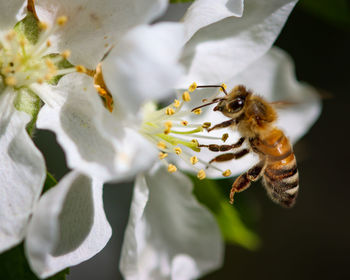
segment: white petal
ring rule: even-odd
[[[32,141],[27,133],[25,128],[31,117],[23,112],[17,111],[13,105],[13,99],[15,92],[0,92],[0,101],[0,253],[19,243],[23,239],[29,218],[38,199],[42,189],[46,174],[44,160],[41,154]]]
[[[104,108],[100,99],[93,85],[92,79],[86,75],[75,73],[64,76],[59,82],[58,87],[38,87],[34,89],[47,103],[41,110],[38,117],[37,127],[41,129],[48,129],[55,132],[59,143],[65,151],[68,165],[70,167],[95,176],[104,180],[108,180],[115,175],[116,165],[115,159],[116,147],[113,143],[113,139],[104,133],[104,128],[103,121],[104,117],[108,118],[109,112]],[[119,126],[116,120],[114,125]]]
[[[24,0],[13,0],[9,1],[1,1],[0,4],[0,10],[1,14],[0,21],[0,28],[1,30],[5,30],[9,28],[13,28],[16,22],[19,20],[17,16],[21,13],[21,8],[24,2]]]
[[[166,98],[182,73],[182,68],[178,62],[180,52],[184,42],[184,30],[182,24],[174,23],[163,23],[150,26],[141,26],[134,29],[127,34],[123,39],[111,52],[103,62],[103,70],[105,82],[115,99],[120,105],[120,109],[124,109],[128,113],[134,114],[145,101],[155,99],[162,99]]]
[[[186,31],[186,38],[189,39],[195,33],[200,29],[228,17],[234,16],[237,17],[241,17],[243,13],[244,0],[218,0],[214,1],[210,0],[197,0],[191,5],[184,16],[183,21],[185,25]]]
[[[247,68],[228,83],[228,89],[233,88],[236,84],[241,84],[245,85],[254,92],[264,97],[268,101],[287,101],[294,102],[297,104],[278,110],[279,118],[277,124],[294,143],[307,132],[319,116],[321,109],[319,97],[313,88],[303,83],[298,82],[295,77],[293,61],[281,49],[273,48],[269,52]],[[238,175],[254,165],[258,158],[250,154],[241,159],[220,163],[215,163],[215,165],[223,170],[230,169],[233,175]],[[229,119],[220,113],[212,111],[214,104],[203,110],[203,114],[198,116],[193,116],[191,122],[201,123],[210,121],[213,125]],[[228,132],[230,136],[225,144],[231,144],[237,141],[240,136],[237,132],[230,129],[219,129],[204,134],[210,136],[216,136],[221,137],[222,134]],[[199,90],[192,95],[193,97],[189,106],[195,106],[194,104],[200,104],[200,98],[206,98],[210,95],[208,90]],[[197,156],[206,162],[220,154],[202,149],[202,152]],[[209,168],[206,172],[208,177],[222,177],[219,171]],[[200,144],[208,144],[213,143],[213,141],[200,139]],[[177,165],[190,171],[189,167],[181,162]]]
[[[142,136],[134,130],[126,127],[124,136],[114,139],[118,148],[116,159],[116,175],[113,179],[113,181],[123,181],[131,179],[139,173],[149,169],[154,163],[157,159],[158,152],[154,145],[149,142]]]
[[[25,251],[32,270],[41,278],[46,278],[67,267],[78,264],[90,258],[100,251],[107,243],[111,235],[111,229],[106,217],[103,209],[102,192],[102,182],[97,181],[76,172],[73,172],[66,176],[54,187],[45,193],[38,203],[29,226],[27,236],[25,242]]]
[[[176,279],[194,279],[221,266],[223,257],[223,245],[220,231],[214,218],[205,207],[201,206],[192,195],[192,184],[188,178],[180,173],[169,174],[164,168],[156,168],[153,172],[145,176],[140,175],[136,181],[129,221],[125,234],[120,267],[125,279]]]
[[[248,66],[248,65],[268,51],[274,41],[279,33],[297,0],[271,0],[267,1],[255,0],[245,0],[244,13],[241,18],[231,17],[225,19],[199,30],[191,39],[186,46],[182,57],[182,61],[188,70],[188,74],[180,80],[179,87],[186,87],[194,81],[200,84],[208,84],[220,82],[227,82],[235,75]]]
[[[69,19],[65,27],[60,29],[54,34],[58,36],[51,41],[58,44],[58,50],[62,51],[66,49],[70,49],[72,54],[69,60],[74,64],[82,64],[87,67],[94,69],[103,56],[121,37],[129,29],[139,24],[150,22],[162,13],[163,13],[167,6],[167,0],[145,0],[141,1],[133,0],[62,0],[58,1],[54,0],[37,0],[36,2],[39,18],[50,22],[59,16],[66,15]]]
[[[75,73],[64,76],[60,81],[57,87],[36,87],[35,90],[47,104],[40,111],[37,123],[37,128],[51,130],[55,132],[59,143],[65,151],[68,166],[74,169],[99,178],[104,181],[110,180],[119,181],[132,178],[139,172],[148,169],[157,156],[156,150],[137,132],[123,124],[123,116],[115,109],[113,115],[104,107],[92,83],[92,79],[85,75]]]

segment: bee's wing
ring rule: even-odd
[[[273,106],[276,109],[282,109],[287,108],[291,106],[295,106],[301,104],[297,102],[287,101],[275,101],[273,102],[268,103]]]

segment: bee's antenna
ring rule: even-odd
[[[212,104],[217,103],[223,99],[224,98],[216,98],[214,99],[210,102],[194,108],[190,111],[192,112],[198,109]]]
[[[195,87],[198,88],[219,88],[217,87],[221,88],[221,89],[224,93],[225,95],[229,95],[228,94],[225,89],[223,85],[202,85],[200,86]]]

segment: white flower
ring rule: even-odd
[[[91,1],[82,0],[42,1],[35,1],[36,13],[41,22],[37,25],[35,12],[26,19],[32,21],[14,26],[18,20],[22,20],[25,15],[27,0],[13,0],[0,2],[0,139],[0,253],[18,244],[26,236],[26,251],[33,269],[40,277],[47,277],[63,268],[85,260],[103,248],[109,238],[110,230],[103,213],[101,198],[102,182],[98,183],[89,194],[85,193],[86,205],[90,210],[88,228],[67,235],[51,231],[55,229],[63,229],[67,221],[79,217],[74,215],[63,215],[73,201],[67,201],[71,193],[77,192],[77,197],[72,194],[74,199],[79,200],[80,187],[74,188],[76,180],[85,179],[80,188],[92,188],[91,179],[77,173],[70,175],[38,202],[46,175],[44,159],[29,137],[26,127],[31,129],[37,113],[40,108],[40,98],[45,104],[43,110],[60,106],[70,98],[69,93],[73,91],[70,114],[78,115],[85,101],[84,97],[80,100],[74,99],[76,92],[90,94],[96,110],[105,110],[94,88],[93,78],[89,76],[89,69],[94,70],[105,54],[118,39],[134,26],[150,21],[163,12],[167,5],[167,0],[149,0],[145,1],[131,0],[117,1],[113,0]],[[56,65],[64,58],[77,67],[63,68]],[[65,75],[57,86],[48,84],[56,75]],[[79,125],[88,126],[90,119],[82,119]],[[68,122],[63,124],[68,126],[76,124],[72,118],[72,124]],[[85,142],[86,138],[72,139]],[[34,215],[28,227],[30,215]],[[57,240],[57,238],[67,238],[67,240]],[[53,116],[47,116],[48,121]],[[58,247],[65,249],[60,251]],[[57,217],[60,212],[62,216]]]
[[[313,89],[307,85],[299,84],[295,79],[292,63],[281,50],[274,49],[268,51],[281,29],[296,1],[245,1],[242,19],[236,17],[242,15],[243,1],[218,1],[214,3],[198,0],[190,7],[184,19],[186,38],[190,38],[185,44],[181,59],[187,70],[186,74],[181,77],[177,85],[182,88],[195,81],[199,84],[216,84],[227,83],[230,88],[238,84],[244,84],[266,97],[268,101],[284,100],[297,102],[298,106],[292,107],[280,112],[280,120],[278,124],[294,142],[306,132],[320,113],[320,103]],[[120,266],[125,279],[191,279],[199,277],[205,273],[221,266],[222,250],[213,221],[205,218],[199,221],[196,214],[192,216],[191,206],[198,207],[194,200],[185,207],[183,194],[185,185],[191,190],[190,183],[185,183],[179,174],[175,177],[156,167],[152,171],[139,175],[136,182],[129,222],[126,230]],[[251,154],[244,161],[223,163],[218,169],[208,168],[208,177],[222,177],[221,171],[230,169],[235,176],[255,163]],[[188,118],[189,123],[203,124],[204,122],[219,123],[225,118],[209,107],[202,114]],[[198,90],[191,94],[191,101],[183,105],[182,110],[187,111],[201,104],[201,100],[213,96],[213,91]],[[203,144],[214,142],[209,137],[221,138],[223,132],[219,130],[201,134],[204,138],[195,137]],[[106,75],[106,83],[117,100],[122,98],[122,92]],[[202,158],[205,166],[208,161],[218,154],[202,152],[197,156]],[[193,171],[183,159],[178,159],[176,166]],[[237,134],[230,131],[229,141],[235,142],[238,138]],[[207,255],[207,251],[213,251],[211,257]],[[203,210],[200,215],[207,217]],[[115,70],[120,65],[115,63]],[[153,97],[150,90],[149,99]],[[217,9],[210,9],[214,5]],[[187,150],[184,144],[183,151]]]
[[[59,82],[60,90],[68,92],[69,98],[56,107],[45,106],[39,114],[38,126],[55,130],[59,141],[66,151],[69,165],[79,170],[91,174],[99,174],[101,179],[112,178],[117,181],[132,178],[143,171],[149,170],[158,158],[157,144],[161,141],[161,137],[167,137],[165,122],[173,121],[175,129],[175,121],[180,121],[183,116],[181,110],[176,104],[169,106],[174,110],[174,114],[166,112],[166,108],[157,111],[150,103],[143,105],[149,101],[169,96],[176,82],[184,69],[177,63],[183,43],[184,33],[182,24],[168,23],[162,23],[151,26],[139,26],[127,33],[102,63],[103,76],[108,88],[113,95],[115,107],[112,113],[108,112],[105,108],[95,106],[98,98],[93,89],[82,92],[75,91],[75,86],[79,88],[89,78],[75,73],[73,88],[68,75],[64,77]],[[188,196],[188,201],[184,206],[187,210],[182,213],[195,210],[200,215],[209,218],[198,221],[196,225],[189,223],[188,231],[190,236],[197,233],[198,228],[202,228],[204,233],[194,248],[189,247],[189,251],[180,252],[183,257],[178,258],[177,265],[185,263],[194,267],[197,275],[213,269],[221,264],[222,256],[222,241],[215,221],[204,207],[200,205],[192,198]],[[180,148],[176,144],[182,137],[178,136],[162,151],[169,153],[180,153],[175,148]],[[163,168],[151,174],[144,174],[153,180],[159,180],[159,175],[163,173],[161,182],[170,175]],[[184,179],[171,177],[174,192],[176,184],[182,184]],[[209,238],[216,249],[214,252],[204,246]],[[200,254],[195,250],[203,250],[207,252],[200,263],[196,263]],[[172,261],[172,257],[178,257],[178,253],[174,252],[170,259],[165,253],[165,262]],[[187,137],[186,144],[196,148],[190,137]],[[186,181],[186,192],[190,193],[191,185]],[[180,197],[176,198],[175,208]],[[189,126],[188,131],[196,129]],[[173,273],[180,273],[176,268]],[[74,139],[80,139],[85,140],[79,142]],[[189,111],[183,114],[194,114]],[[173,191],[169,188],[164,192]],[[187,162],[191,164],[189,157]],[[76,103],[80,105],[77,109]]]
[[[60,80],[57,87],[50,87],[51,91],[62,97],[60,101],[44,106],[39,115],[38,127],[55,130],[59,142],[66,151],[69,166],[90,174],[95,174],[102,180],[123,180],[131,178],[138,174],[128,228],[126,232],[121,265],[121,269],[126,279],[151,279],[155,277],[162,279],[188,279],[195,278],[221,265],[223,252],[221,239],[217,225],[206,209],[190,197],[191,185],[180,173],[171,174],[155,162],[159,149],[163,152],[160,156],[165,163],[165,153],[172,153],[175,159],[181,157],[182,161],[176,166],[191,165],[191,158],[197,154],[189,137],[200,139],[192,130],[200,130],[203,120],[218,123],[221,116],[208,109],[201,119],[189,122],[195,127],[183,126],[187,133],[180,137],[177,130],[181,127],[181,122],[191,115],[190,109],[200,104],[200,100],[206,97],[204,91],[191,94],[192,102],[180,105],[176,102],[158,111],[149,102],[163,100],[170,96],[173,88],[187,86],[194,81],[201,84],[225,82],[232,86],[236,83],[244,83],[261,94],[289,93],[293,95],[305,91],[306,95],[299,95],[310,103],[302,103],[300,110],[308,113],[304,123],[295,135],[301,136],[319,113],[319,106],[310,89],[296,83],[290,69],[290,62],[277,51],[272,51],[263,57],[274,41],[296,1],[245,1],[243,10],[243,1],[218,1],[214,4],[216,8],[208,12],[209,1],[195,1],[184,19],[183,25],[174,23],[159,23],[152,26],[139,26],[124,33],[102,64],[103,78],[115,101],[115,109],[111,114],[101,106],[90,78],[79,74],[68,74]],[[206,144],[210,137],[222,138],[222,131],[219,136],[202,133],[208,140],[200,138]],[[296,111],[290,111],[290,123],[295,122]],[[199,158],[204,158],[203,167],[210,153],[201,153]],[[173,173],[175,166],[168,161],[168,170]],[[215,169],[209,169],[209,176],[217,176]],[[187,70],[185,74],[177,59],[179,58]],[[275,84],[279,77],[287,82]],[[193,211],[204,219],[191,216]],[[234,169],[230,165],[231,170],[238,172],[242,167]],[[229,141],[236,138],[232,134]],[[269,71],[264,72],[265,65]],[[90,82],[90,86],[82,87]],[[187,193],[186,199],[182,196]]]

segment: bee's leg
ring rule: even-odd
[[[232,125],[236,124],[236,120],[235,119],[231,119],[227,121],[225,121],[214,126],[209,128],[207,128],[208,133],[209,132],[215,129],[223,128],[228,127]]]
[[[249,153],[251,151],[248,149],[244,149],[236,153],[226,153],[218,156],[209,161],[209,165],[210,164],[213,162],[219,162],[228,161],[234,159],[238,159]]]
[[[237,192],[241,192],[248,188],[250,185],[252,181],[254,181],[258,180],[261,176],[266,165],[266,161],[265,160],[261,160],[260,162],[246,172],[239,176],[234,182],[231,189],[230,194],[230,203],[233,204],[234,200],[234,194]]]
[[[245,137],[241,137],[236,143],[229,145],[224,145],[208,144],[210,145],[199,144],[198,147],[205,147],[209,149],[211,151],[218,152],[222,151],[226,151],[240,147],[244,142],[245,141]]]

